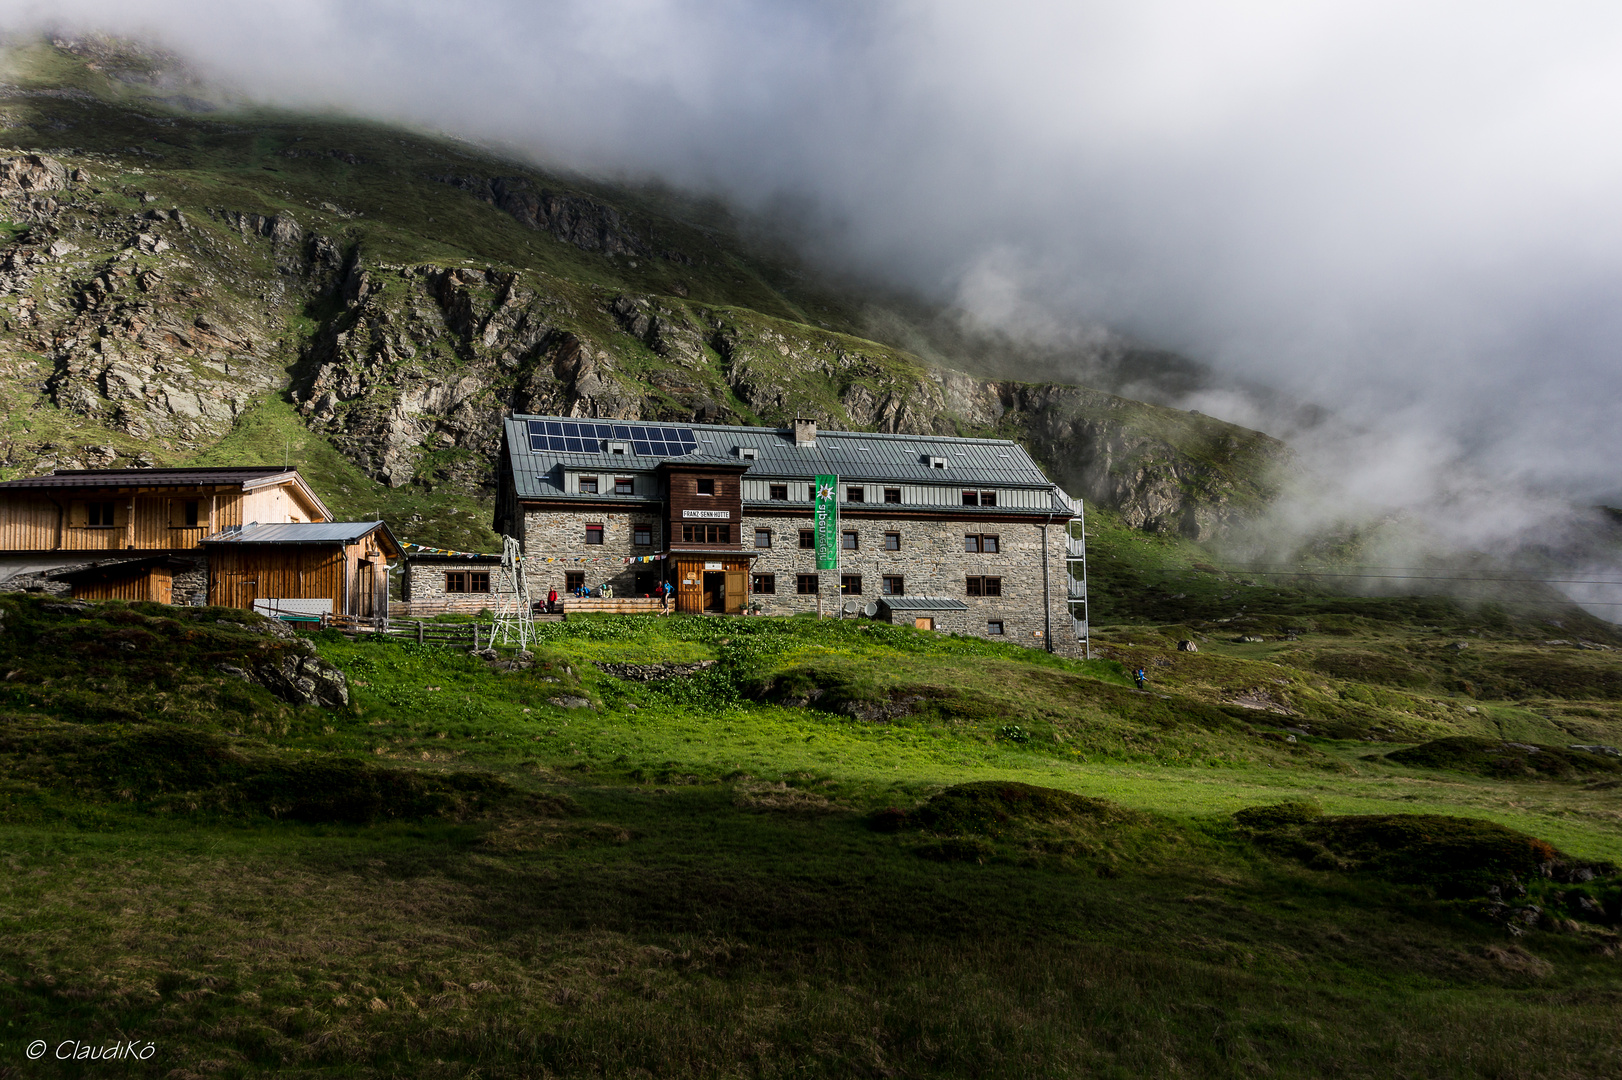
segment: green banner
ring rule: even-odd
[[[833,475],[818,475],[815,479],[815,508],[814,512],[817,570],[837,570],[839,565],[838,530],[838,477]]]

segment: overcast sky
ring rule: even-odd
[[[1478,471],[1477,494],[1531,487],[1591,499],[1619,497],[1622,453],[1622,5],[1550,2],[1176,3],[841,2],[837,0],[430,0],[222,3],[217,0],[0,0],[0,22],[86,24],[157,39],[256,96],[399,119],[532,148],[537,155],[589,171],[656,175],[760,207],[786,200],[815,208],[828,254],[960,303],[986,320],[1036,332],[1097,321],[1330,406],[1377,436],[1316,447],[1326,460],[1369,465],[1357,483],[1402,503],[1450,498],[1461,459]],[[1267,424],[1236,401],[1212,399],[1207,410]]]

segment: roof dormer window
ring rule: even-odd
[[[747,460],[757,460],[759,453],[758,448],[752,447],[737,447],[738,457]]]
[[[947,461],[946,457],[930,456],[927,459],[928,465],[932,468],[944,470],[947,465]]]

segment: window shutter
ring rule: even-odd
[[[69,526],[76,528],[85,528],[88,524],[88,513],[85,501],[74,501],[69,508]]]
[[[122,499],[114,503],[114,519],[113,523],[115,528],[126,528],[129,522],[129,504]]]

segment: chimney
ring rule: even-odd
[[[794,442],[796,446],[816,446],[817,429],[815,420],[808,418],[795,418],[792,423]]]

